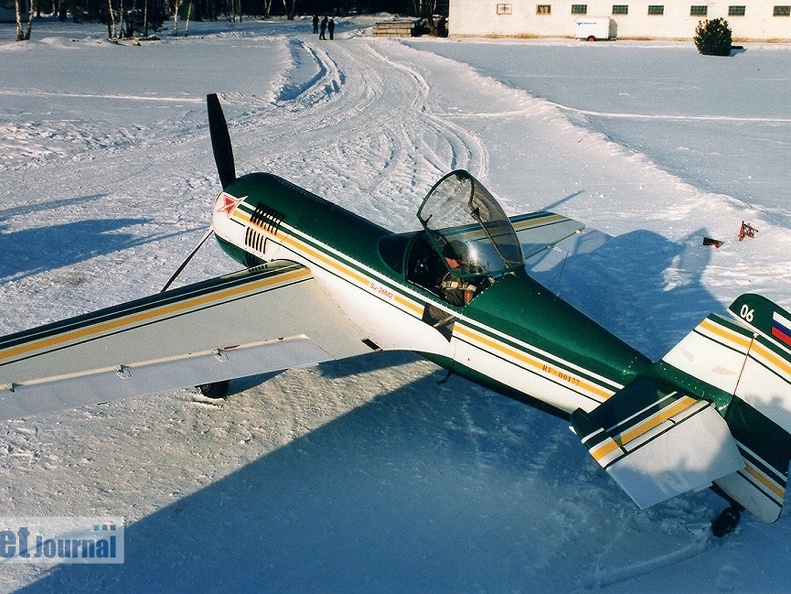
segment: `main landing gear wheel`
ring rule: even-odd
[[[229,393],[230,381],[228,380],[218,382],[198,385],[197,387],[204,396],[214,399],[221,399],[227,397]]]

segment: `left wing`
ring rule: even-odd
[[[516,232],[526,259],[581,231],[586,226],[574,220],[548,211],[539,211],[533,213],[518,215],[509,218]]]
[[[376,348],[338,312],[313,278],[309,270],[292,262],[275,262],[260,267],[198,283],[114,307],[0,338],[0,420],[136,395],[220,381],[366,353]]]

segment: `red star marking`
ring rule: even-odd
[[[235,209],[246,197],[236,198],[224,192],[222,192],[218,197],[216,203],[216,212],[223,212],[229,217]]]

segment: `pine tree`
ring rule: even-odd
[[[730,55],[732,43],[732,33],[726,20],[722,18],[703,21],[699,22],[695,32],[694,42],[700,54],[707,55],[726,56]]]

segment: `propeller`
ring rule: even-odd
[[[222,187],[226,188],[236,180],[236,173],[231,141],[225,117],[217,94],[208,94],[207,99],[207,105],[210,133],[213,151]]]
[[[236,179],[235,166],[231,142],[226,120],[217,94],[208,94],[207,99],[207,109],[212,147],[218,172],[223,189],[232,184]],[[202,246],[213,233],[213,228],[210,228],[198,244],[177,269],[161,290],[162,293],[167,290]]]

